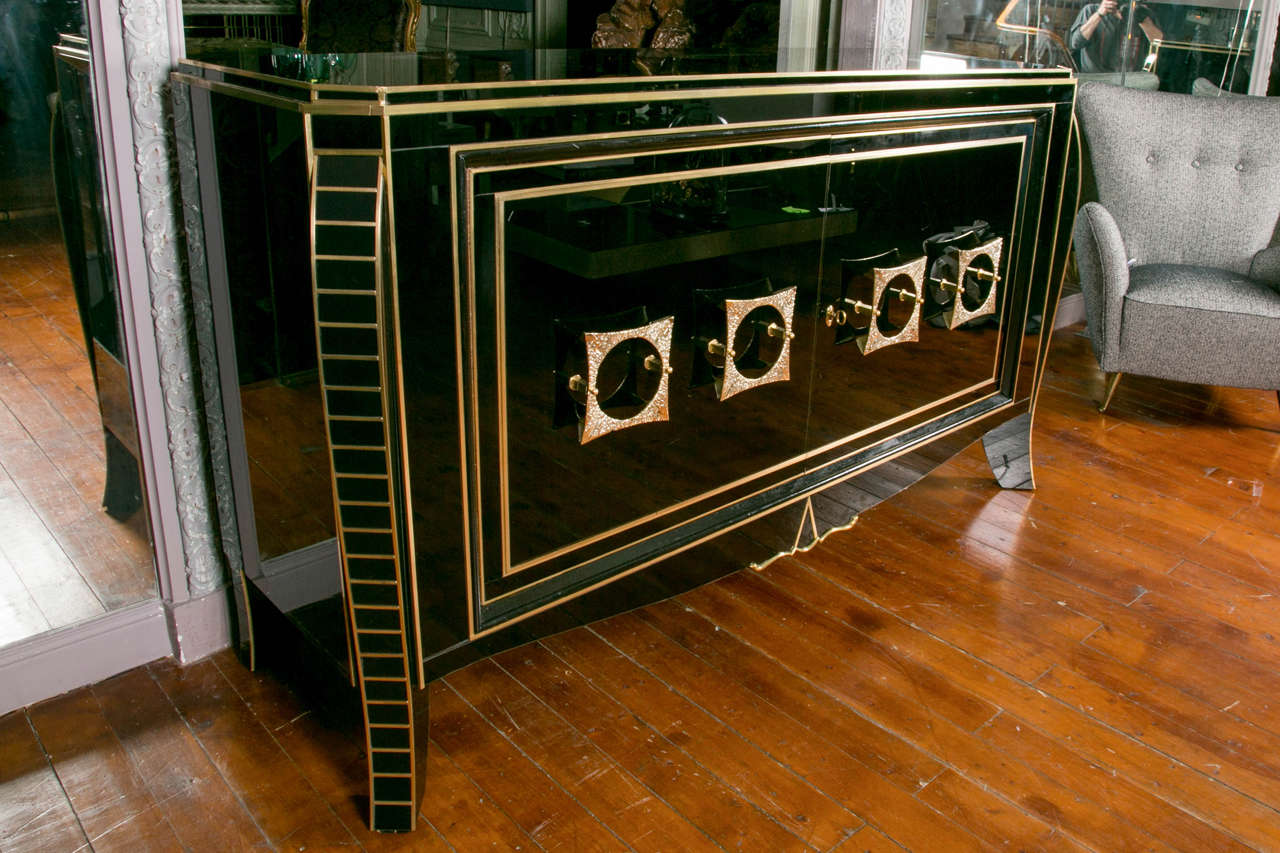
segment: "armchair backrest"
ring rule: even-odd
[[[1271,243],[1280,215],[1280,98],[1200,98],[1180,94],[1140,91],[1097,83],[1081,83],[1077,97],[1077,113],[1090,154],[1098,199],[1116,219],[1129,257],[1140,263],[1171,263],[1218,267],[1247,275],[1254,254]]]

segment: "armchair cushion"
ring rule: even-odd
[[[1280,368],[1280,293],[1245,276],[1221,269],[1186,265],[1152,264],[1129,269],[1129,288],[1124,297],[1123,326],[1120,332],[1120,361],[1123,371],[1183,381],[1271,389],[1277,387]]]

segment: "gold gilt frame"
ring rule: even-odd
[[[421,16],[423,7],[421,0],[401,0],[406,14],[404,40],[400,48],[404,52],[417,52],[417,30]],[[308,50],[308,35],[310,31],[310,7],[313,0],[301,0],[300,10],[302,33],[299,49],[304,51]]]
[[[949,329],[954,329],[973,319],[995,313],[998,298],[997,293],[999,284],[1001,280],[1000,267],[1003,248],[1003,237],[997,237],[979,246],[958,252],[958,265],[955,297],[950,308],[943,315]],[[963,299],[967,279],[972,272],[975,276],[988,273],[984,270],[972,268],[973,262],[981,257],[987,257],[992,263],[993,273],[989,274],[991,285],[985,298],[979,306],[972,310],[966,308]]]
[[[608,332],[583,332],[586,347],[587,375],[584,391],[586,400],[584,416],[580,423],[580,445],[616,431],[645,424],[668,421],[669,412],[669,377],[672,372],[670,364],[674,317],[668,316],[641,327]],[[659,353],[660,364],[654,366],[659,375],[658,386],[654,395],[640,412],[629,418],[621,419],[611,416],[601,408],[598,392],[597,381],[601,365],[612,350],[628,340],[642,340],[647,342]]]
[[[788,381],[790,377],[791,342],[795,336],[792,329],[797,293],[796,285],[762,297],[751,299],[725,299],[726,328],[724,342],[724,365],[723,376],[716,382],[719,400],[723,401],[739,393],[774,382]],[[742,323],[751,312],[762,307],[771,307],[782,317],[783,325],[777,333],[781,338],[781,345],[778,357],[764,374],[755,378],[747,377],[740,372],[736,364],[732,344]],[[775,334],[772,327],[768,333]]]
[[[873,289],[871,319],[866,333],[857,337],[857,344],[863,355],[868,355],[875,351],[895,344],[918,341],[926,262],[926,258],[922,256],[899,266],[885,268],[873,267]],[[895,335],[886,335],[882,332],[877,321],[886,290],[901,300],[913,302],[909,319]],[[903,288],[888,288],[889,284],[904,275],[913,283],[914,291],[908,291]]]

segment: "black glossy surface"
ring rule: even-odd
[[[222,354],[234,354],[243,399],[272,382],[319,397],[310,369],[324,378],[329,424],[314,410],[295,437],[245,429],[244,456],[301,467],[327,435],[334,467],[358,655],[366,697],[406,703],[401,681],[420,660],[437,673],[475,653],[560,623],[551,605],[570,600],[565,614],[595,615],[651,594],[645,572],[612,589],[604,584],[653,565],[663,594],[790,549],[858,512],[858,473],[936,441],[964,441],[1029,410],[1065,256],[1060,205],[1073,87],[1061,74],[960,77],[882,73],[694,80],[674,77],[385,91],[333,88],[314,90],[193,65],[183,80],[211,94],[206,150],[216,152],[221,211],[204,211],[227,227],[228,275],[213,287],[227,308]],[[913,303],[872,295],[871,269],[850,260],[892,252],[896,266],[924,253],[926,237],[985,222],[981,240],[1003,239],[999,276],[994,314],[957,329],[939,323],[948,301],[926,286],[918,337],[864,355],[857,341],[873,320],[827,325],[828,307],[876,301],[876,330],[893,336],[909,321]],[[595,368],[586,364],[588,337],[669,320],[671,344],[628,336]],[[728,395],[722,343],[747,380],[767,374],[782,350],[783,325],[791,330],[789,377]],[[606,422],[625,427],[586,441],[584,376],[594,378]],[[759,304],[730,335],[727,299],[762,299],[794,294],[794,314]],[[241,481],[262,544],[273,496]],[[626,427],[664,380],[669,394],[667,417]],[[313,231],[303,136],[308,122],[317,166]],[[315,262],[321,359],[312,336],[310,241],[321,259]],[[410,634],[407,661],[399,644],[368,654],[399,625],[398,602]],[[335,496],[318,488],[290,496],[321,515]],[[384,186],[385,205],[325,190]],[[963,302],[972,310],[992,284],[970,278]],[[328,324],[378,322],[384,333]]]

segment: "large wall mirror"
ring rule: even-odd
[[[0,531],[0,649],[157,599],[158,587],[110,228],[105,211],[104,184],[87,47],[82,0],[36,0],[0,5]]]

